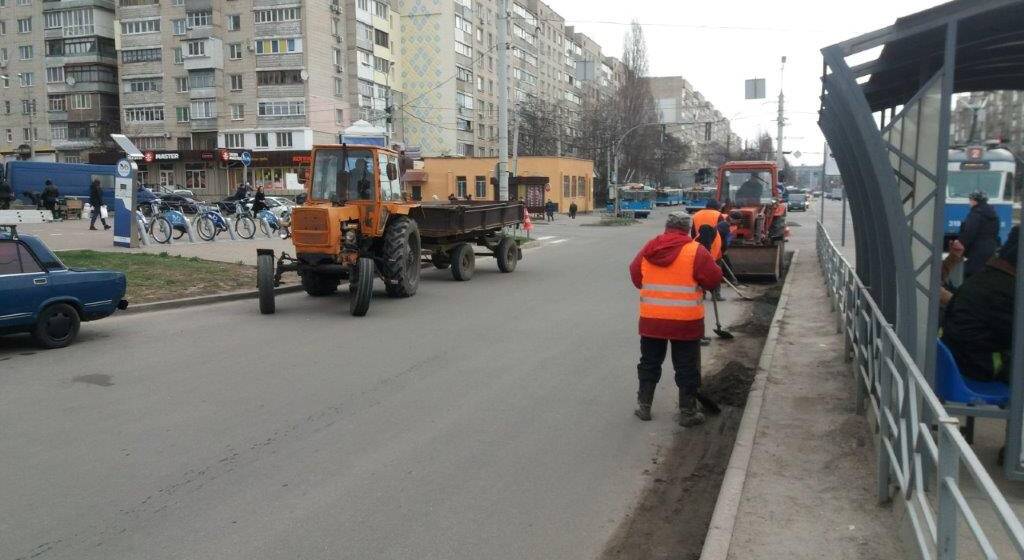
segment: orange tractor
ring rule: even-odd
[[[786,225],[787,207],[783,200],[779,182],[779,173],[775,161],[734,161],[720,166],[717,173],[717,199],[724,209],[728,209],[732,222],[732,239],[727,253],[730,265],[735,276],[766,279],[777,282],[781,275],[785,241],[789,234]]]

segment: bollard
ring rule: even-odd
[[[144,221],[136,214],[135,218],[137,222],[139,235],[140,240],[144,246],[149,246],[149,235]]]
[[[186,234],[187,234],[190,243],[195,243],[195,238],[193,234],[192,229],[191,223],[186,217],[184,221],[185,223]]]
[[[259,219],[261,223],[266,227],[262,228],[265,235],[268,239],[272,238],[274,231],[275,231],[270,224],[268,220],[264,217],[260,217]]]
[[[223,216],[227,227],[227,231],[229,235],[231,240],[233,241],[237,240],[234,229],[234,223],[233,219],[229,216]]]

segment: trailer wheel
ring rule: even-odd
[[[420,277],[421,242],[417,224],[415,221],[406,216],[396,216],[387,225],[384,236],[384,265],[383,275],[387,294],[391,297],[409,297],[415,294],[418,288]]]
[[[362,257],[358,261],[351,277],[350,294],[350,313],[354,316],[360,317],[366,315],[372,298],[375,264],[372,258]]]
[[[442,253],[438,251],[434,251],[431,256],[431,262],[435,268],[440,270],[447,269],[451,265],[451,261],[449,256]]]
[[[498,244],[495,254],[498,264],[499,270],[504,273],[510,273],[515,270],[519,259],[519,248],[512,238],[505,237]]]
[[[275,313],[276,309],[274,287],[274,282],[275,262],[272,254],[260,254],[257,258],[257,283],[260,314],[271,314]]]
[[[301,275],[301,282],[304,289],[309,296],[317,297],[326,296],[332,294],[336,291],[340,281],[337,277],[318,274],[311,272],[307,272]]]
[[[475,270],[475,256],[473,246],[468,243],[460,243],[451,250],[452,272],[453,278],[458,281],[467,281],[471,279]]]

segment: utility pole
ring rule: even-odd
[[[519,104],[517,102],[513,126],[513,130],[511,166],[512,173],[514,174],[518,172],[518,150],[520,127],[520,117]]]
[[[507,201],[509,197],[508,158],[508,108],[508,89],[509,85],[508,74],[508,50],[509,46],[508,31],[508,0],[498,0],[497,31],[498,53],[498,66],[497,77],[499,86],[498,143],[499,156],[497,165],[499,190],[498,197],[499,201]]]
[[[786,61],[786,55],[781,58],[780,79],[780,87],[778,100],[777,134],[776,161],[778,170],[782,170],[785,164],[783,152],[784,118],[784,95],[783,91],[784,75],[784,69]]]

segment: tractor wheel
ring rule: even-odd
[[[499,270],[504,273],[509,273],[514,271],[517,265],[519,258],[519,249],[513,238],[505,237],[499,243],[495,253],[498,264]]]
[[[472,245],[468,243],[460,243],[451,250],[452,274],[455,280],[460,281],[467,281],[471,279],[475,270],[475,258],[474,249]]]
[[[262,314],[273,314],[276,310],[274,286],[274,281],[275,263],[273,255],[269,254],[260,254],[257,259],[257,283],[259,303],[259,309]]]
[[[451,261],[449,256],[440,252],[435,250],[431,256],[431,262],[435,268],[440,270],[447,269],[451,265]]]
[[[366,315],[372,298],[375,264],[372,258],[362,257],[358,261],[351,277],[350,294],[350,313],[354,316],[360,317]]]
[[[420,277],[421,242],[417,224],[415,221],[406,216],[396,216],[388,223],[384,235],[384,266],[383,275],[387,294],[391,297],[409,297],[415,294],[418,288]]]
[[[332,294],[336,291],[340,281],[337,277],[318,274],[311,272],[307,272],[301,276],[301,282],[304,289],[308,295],[315,297],[326,296]]]

